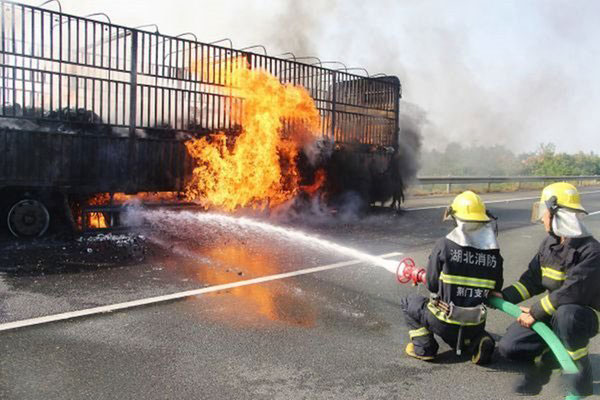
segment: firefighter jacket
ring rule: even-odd
[[[516,283],[504,289],[502,293],[505,299],[510,302],[517,303],[548,290],[550,292],[531,307],[531,314],[537,321],[553,315],[558,307],[565,304],[575,304],[593,307],[596,311],[600,311],[600,297],[598,293],[600,289],[600,243],[591,236],[576,238],[566,238],[561,245],[560,238],[551,235],[543,241],[538,251],[529,264],[528,268]]]
[[[446,238],[442,238],[436,244],[430,256],[426,276],[428,290],[446,304],[461,307],[479,307],[487,298],[490,291],[500,291],[503,284],[503,260],[498,249],[484,250],[468,246],[462,246]],[[435,316],[445,322],[461,325],[470,325],[452,320],[435,308],[430,301],[428,307]]]

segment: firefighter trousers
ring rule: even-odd
[[[594,310],[585,306],[570,304],[559,306],[553,316],[545,321],[552,329],[561,341],[579,368],[579,373],[569,378],[571,389],[581,395],[589,395],[592,391],[593,380],[592,371],[587,348],[590,339],[595,336],[598,331],[598,318]],[[506,358],[512,360],[533,363],[538,356],[547,351],[548,347],[538,334],[532,330],[524,327],[515,322],[508,328],[506,333],[499,342],[499,352]],[[550,369],[558,365],[545,365],[545,369]]]
[[[435,339],[434,334],[438,336],[453,349],[457,348],[460,326],[444,322],[435,317],[427,307],[429,299],[420,295],[414,294],[401,300],[401,307],[403,311],[406,323],[410,329],[409,332],[410,339],[414,346],[415,353],[420,356],[435,356],[440,346]],[[463,326],[461,349],[465,349],[474,340],[482,335],[487,334],[484,329],[485,327],[485,322],[475,326]]]

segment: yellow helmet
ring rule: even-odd
[[[557,206],[576,211],[586,212],[586,211],[581,204],[580,195],[576,187],[569,183],[565,182],[558,182],[549,185],[544,188],[541,195],[540,203],[545,203],[548,207]]]
[[[533,205],[532,212],[531,221],[534,222],[541,220],[546,210],[550,210],[551,213],[555,213],[557,209],[561,207],[570,210],[577,212],[587,213],[581,204],[580,200],[580,196],[575,186],[565,182],[559,182],[548,185],[543,189],[540,200]]]
[[[448,208],[446,212],[446,218],[451,216],[463,221],[470,222],[489,222],[490,218],[487,213],[485,205],[479,195],[471,191],[466,191],[456,196],[452,203]]]

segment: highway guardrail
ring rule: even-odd
[[[450,193],[453,184],[487,184],[489,192],[492,184],[507,183],[516,183],[520,184],[526,182],[537,182],[548,183],[560,181],[565,181],[576,182],[580,185],[585,181],[600,181],[600,175],[586,175],[584,176],[449,176],[445,177],[439,176],[426,176],[418,177],[415,184],[420,185],[427,185],[446,184],[446,192]]]

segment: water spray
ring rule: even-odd
[[[295,243],[327,250],[356,259],[363,261],[368,264],[383,268],[394,274],[398,274],[399,266],[398,261],[387,260],[350,247],[344,246],[328,240],[313,236],[301,231],[271,224],[246,217],[239,217],[215,213],[182,211],[131,209],[126,218],[139,221],[140,217],[152,226],[164,231],[175,223],[176,227],[173,233],[180,233],[185,224],[194,223],[204,227],[221,228],[230,230],[233,226],[237,232],[249,231],[254,234],[261,232],[266,234],[275,235]]]

